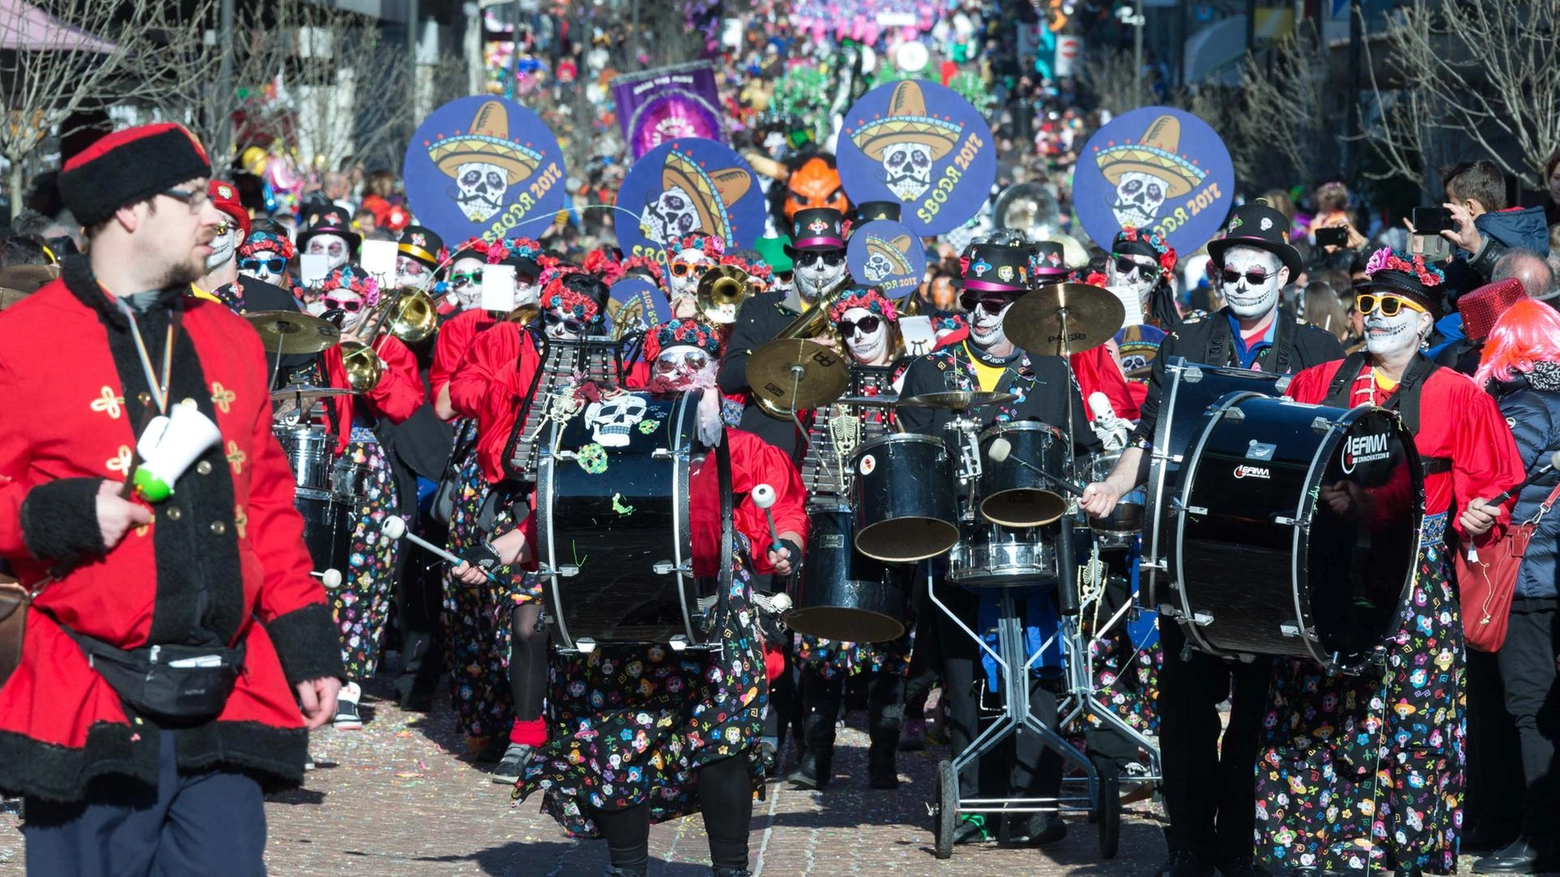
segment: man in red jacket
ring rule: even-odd
[[[261,340],[223,305],[188,296],[223,217],[208,197],[209,160],[195,137],[178,125],[162,124],[117,131],[67,162],[58,180],[66,203],[88,231],[89,256],[67,261],[61,277],[0,316],[0,404],[13,413],[0,433],[0,556],[37,596],[29,609],[21,665],[0,687],[0,791],[25,796],[28,872],[47,875],[264,874],[262,786],[297,784],[302,779],[307,730],[330,720],[340,686],[341,656],[324,590],[311,576],[289,468],[273,435]],[[172,425],[160,444],[143,439],[155,414],[206,430],[185,467],[171,466],[163,451],[191,432]],[[153,452],[145,466],[136,448]],[[141,487],[128,499],[125,481]]]

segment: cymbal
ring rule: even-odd
[[[848,405],[855,405],[873,407],[894,407],[900,405],[900,398],[896,393],[876,396],[843,396],[833,401],[835,404]]]
[[[770,341],[750,355],[745,372],[750,389],[763,400],[783,411],[807,410],[834,401],[842,395],[849,382],[849,370],[844,357],[815,342],[799,339]]]
[[[296,401],[300,404],[311,403],[327,398],[353,394],[352,390],[343,388],[327,387],[320,387],[304,384],[297,384],[271,392],[271,401],[276,402],[289,402]]]
[[[899,406],[915,406],[941,408],[951,410],[965,410],[995,404],[1001,404],[1018,398],[1015,394],[1000,392],[972,391],[943,391],[923,394],[900,400]]]
[[[1004,318],[1005,334],[1018,346],[1031,353],[1055,355],[1082,352],[1105,343],[1123,326],[1126,308],[1110,291],[1089,284],[1063,283],[1038,288],[1023,295],[1010,308]],[[1067,338],[1062,336],[1064,310]]]
[[[340,330],[327,321],[301,312],[289,311],[263,311],[244,314],[245,318],[261,336],[266,352],[285,354],[310,354],[322,352],[340,343]]]

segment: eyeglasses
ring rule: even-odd
[[[220,236],[224,235],[235,229],[237,227],[235,222],[225,220],[217,225],[215,229],[215,235]]]
[[[1115,268],[1117,273],[1124,276],[1136,272],[1146,277],[1155,272],[1157,266],[1141,263],[1128,256],[1116,256],[1114,262]]]
[[[451,276],[451,285],[455,288],[461,288],[472,285],[480,284],[484,273],[480,270],[471,272],[455,274]]]
[[[326,296],[323,300],[327,309],[338,309],[350,313],[357,313],[363,308],[363,301],[356,299],[343,299]]]
[[[804,267],[810,266],[820,262],[830,267],[837,267],[845,261],[845,252],[837,250],[828,251],[803,251],[794,260],[797,265]]]
[[[552,311],[544,311],[543,316],[545,324],[549,326],[560,326],[566,331],[572,334],[578,335],[583,333],[586,324],[580,320],[562,317]]]
[[[1005,308],[1012,303],[1013,299],[999,298],[987,298],[977,299],[972,295],[961,296],[960,303],[966,311],[972,312],[978,308],[993,316],[1000,315]]]
[[[196,212],[209,201],[209,193],[204,189],[191,190],[175,189],[170,189],[159,191],[157,194],[179,201],[190,207],[192,213]]]
[[[1276,275],[1254,270],[1249,270],[1243,273],[1223,268],[1221,272],[1222,283],[1227,285],[1237,283],[1243,276],[1249,285],[1260,286]]]
[[[680,260],[671,262],[669,266],[672,276],[679,278],[691,276],[701,276],[708,271],[711,266],[707,263],[692,263]]]
[[[279,257],[263,259],[248,258],[239,260],[239,269],[247,271],[262,271],[272,274],[280,274],[286,269],[287,259]]]
[[[670,373],[680,370],[687,371],[698,371],[704,369],[710,361],[710,357],[704,351],[689,351],[681,353],[663,353],[657,359],[655,364],[657,372]]]
[[[881,324],[881,318],[875,315],[867,315],[854,322],[844,318],[836,324],[842,337],[851,337],[857,329],[864,334],[870,334],[876,332]]]
[[[1386,317],[1395,317],[1400,313],[1403,307],[1422,313],[1428,313],[1424,307],[1409,299],[1391,294],[1372,294],[1368,293],[1356,295],[1355,305],[1357,312],[1362,316],[1367,316],[1376,310],[1379,306],[1381,314]]]

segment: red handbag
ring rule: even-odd
[[[1516,582],[1528,545],[1540,522],[1560,497],[1560,485],[1558,483],[1530,520],[1512,524],[1502,537],[1476,537],[1471,548],[1454,552],[1454,566],[1458,585],[1466,643],[1469,648],[1486,653],[1496,653],[1504,643]]]

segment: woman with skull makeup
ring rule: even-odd
[[[1130,290],[1138,297],[1143,323],[1123,327],[1114,338],[1123,371],[1127,374],[1135,402],[1140,405],[1147,392],[1148,374],[1166,333],[1180,324],[1181,317],[1175,301],[1172,283],[1177,263],[1176,252],[1160,234],[1125,225],[1116,235],[1105,268],[1105,286]]]
[[[453,696],[464,727],[475,736],[503,742],[505,749],[493,776],[495,782],[510,783],[519,777],[533,750],[548,741],[547,726],[543,713],[547,676],[547,633],[540,621],[541,581],[523,571],[535,569],[530,486],[512,478],[504,452],[515,425],[526,417],[543,361],[547,341],[572,341],[590,333],[603,319],[609,289],[601,281],[573,265],[553,265],[540,274],[542,319],[530,327],[503,320],[476,336],[467,355],[450,380],[446,391],[453,414],[476,420],[475,454],[490,495],[481,502],[457,502],[451,521],[451,532],[463,534],[470,549],[485,541],[500,563],[492,569],[496,585],[470,563],[452,569],[452,577],[476,592],[462,595],[458,584],[447,602],[462,614],[456,623],[469,630],[476,643],[456,644],[456,648],[481,650],[474,670],[460,677]]]
[[[1446,574],[1443,536],[1454,529],[1461,544],[1510,523],[1510,505],[1493,506],[1484,500],[1523,480],[1521,455],[1495,402],[1465,375],[1437,366],[1421,352],[1441,311],[1443,274],[1420,258],[1382,248],[1370,258],[1367,282],[1356,287],[1359,312],[1365,315],[1366,351],[1298,373],[1285,392],[1296,401],[1346,407],[1364,404],[1397,408],[1411,431],[1424,467],[1424,513],[1416,572],[1383,665],[1356,676],[1331,674],[1307,660],[1274,660],[1256,777],[1257,850],[1273,865],[1287,869],[1451,873],[1455,870],[1463,779],[1464,642],[1458,601]],[[1370,514],[1368,496],[1323,487],[1321,498],[1343,514]]]
[[[1169,823],[1166,833],[1169,857],[1161,872],[1172,877],[1210,877],[1216,865],[1228,877],[1250,877],[1260,870],[1251,853],[1253,786],[1249,778],[1256,760],[1262,706],[1269,678],[1269,661],[1232,664],[1197,652],[1180,661],[1186,639],[1176,624],[1159,626],[1165,660],[1158,676],[1162,768]],[[1325,330],[1302,323],[1280,304],[1280,290],[1300,268],[1300,256],[1288,242],[1288,219],[1270,207],[1254,201],[1235,210],[1222,238],[1207,245],[1228,305],[1212,315],[1187,317],[1164,336],[1153,362],[1140,420],[1111,475],[1086,487],[1079,506],[1095,517],[1109,516],[1119,498],[1143,483],[1163,395],[1165,362],[1176,355],[1201,364],[1288,373],[1343,358],[1339,341]],[[1230,721],[1221,738],[1216,706],[1227,698],[1232,702]]]
[[[403,343],[388,333],[381,333],[372,343],[383,369],[377,384],[359,394],[328,400],[330,427],[336,439],[335,455],[362,472],[363,494],[357,509],[351,540],[351,563],[341,586],[331,592],[336,622],[341,633],[348,682],[339,699],[335,727],[342,730],[362,729],[359,711],[360,681],[372,678],[377,665],[379,642],[389,611],[398,543],[380,535],[385,517],[399,512],[400,503],[395,476],[379,437],[389,426],[407,421],[427,398],[414,355]],[[374,279],[351,266],[332,269],[319,288],[326,308],[344,313],[342,341],[361,341],[356,334],[379,301],[380,292]],[[320,354],[325,386],[345,389],[351,387],[339,345]]]
[[[968,315],[969,337],[911,362],[903,378],[901,398],[956,389],[1013,393],[1013,401],[980,409],[987,426],[1021,420],[1057,425],[1072,424],[1071,445],[1081,457],[1102,447],[1091,430],[1080,391],[1068,362],[1060,357],[1023,351],[1007,337],[1003,322],[1011,306],[1042,275],[1039,257],[1031,244],[1015,239],[1011,244],[975,243],[965,254],[962,277],[956,282]],[[939,610],[926,616],[938,625],[949,730],[954,755],[961,754],[980,733],[979,703],[983,692],[996,692],[995,671],[983,672],[979,646],[958,624],[982,631],[981,616],[996,611],[990,595],[939,583],[937,594],[958,620]],[[1055,797],[1061,781],[1062,759],[1030,733],[1014,737],[1008,757],[987,757],[968,764],[960,774],[961,789],[978,790],[979,797]],[[1054,630],[1057,610],[1054,589],[1031,588],[1018,600],[1027,631],[1044,637]],[[1035,667],[1031,686],[1031,711],[1041,722],[1056,727],[1058,666]],[[940,409],[900,406],[897,411],[902,430],[945,439],[953,413]],[[1064,837],[1066,827],[1056,813],[1034,813],[1011,834],[1037,845]],[[984,814],[963,813],[953,842],[970,843],[988,836]]]

